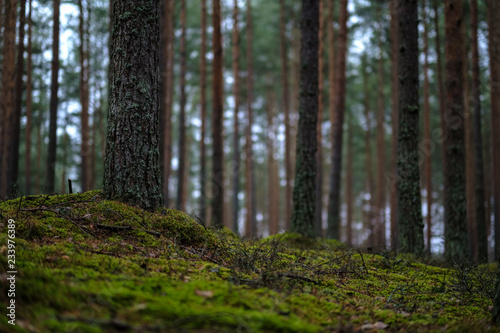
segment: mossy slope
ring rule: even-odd
[[[307,240],[293,234],[278,235],[257,241],[242,241],[228,230],[217,231],[203,226],[182,212],[166,209],[149,213],[118,202],[103,200],[97,190],[82,194],[25,197],[0,204],[2,223],[0,239],[0,264],[7,271],[6,246],[6,222],[9,217],[16,221],[16,263],[18,272],[16,284],[17,326],[8,325],[6,315],[0,316],[0,331],[13,332],[175,332],[179,331],[212,332],[291,332],[372,331],[411,332],[444,331],[467,332],[499,331],[489,323],[494,267],[479,267],[445,268],[428,265],[407,256],[369,254],[346,248],[338,242],[319,240]],[[4,274],[0,299],[5,305],[7,285]]]

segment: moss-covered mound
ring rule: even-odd
[[[337,242],[305,239],[293,234],[276,235],[263,240],[243,241],[227,230],[211,230],[182,212],[166,209],[151,213],[117,202],[103,200],[97,190],[83,194],[24,197],[1,204],[0,264],[2,268],[0,301],[4,304],[10,303],[8,276],[4,272],[9,270],[7,237],[8,219],[14,219],[16,224],[15,265],[17,272],[15,286],[16,326],[9,325],[5,310],[0,317],[1,332],[326,332],[411,332],[444,331],[467,332],[500,331],[490,324],[490,310],[496,267],[465,265],[447,268],[428,265],[404,255],[366,253],[348,248]]]

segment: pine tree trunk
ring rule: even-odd
[[[485,199],[484,176],[483,143],[481,107],[480,76],[479,60],[478,41],[478,13],[477,0],[471,0],[471,10],[470,14],[471,26],[472,71],[472,91],[474,119],[475,155],[475,188],[476,204],[475,208],[477,225],[477,257],[480,262],[486,262],[488,259],[488,250],[487,227],[485,209],[486,200]]]
[[[49,138],[46,168],[46,175],[45,179],[46,183],[45,188],[45,192],[50,193],[54,193],[55,179],[56,149],[57,149],[57,122],[58,100],[58,93],[59,85],[58,81],[59,61],[59,49],[60,11],[60,0],[53,0],[54,9],[53,26],[52,63],[50,109],[49,132],[48,134]]]
[[[86,56],[88,46],[85,42],[85,31],[84,27],[85,25],[84,10],[82,0],[78,0],[78,5],[80,14],[79,23],[79,33],[80,43],[79,47],[80,61],[80,89],[81,111],[81,179],[82,193],[90,189],[91,167],[90,163],[91,161],[91,147],[89,125],[89,96],[88,91],[89,87],[88,85],[89,75],[88,60]]]
[[[398,130],[399,96],[398,55],[399,51],[398,34],[398,12],[399,8],[397,0],[391,0],[389,6],[390,6],[391,20],[390,27],[391,49],[391,60],[392,64],[391,71],[391,124],[392,128],[391,149],[390,173],[393,173],[392,180],[390,184],[390,222],[391,236],[390,240],[392,249],[395,250],[398,248],[399,240],[398,211],[398,195],[397,176],[398,178],[397,158]]]
[[[232,211],[232,223],[231,227],[234,232],[238,234],[239,199],[238,195],[240,191],[240,168],[241,158],[239,140],[240,140],[239,127],[239,82],[240,78],[239,69],[239,49],[240,35],[238,25],[238,0],[234,0],[233,22],[234,22],[232,35],[233,47],[233,75],[234,79],[233,88],[234,101],[233,136],[233,188]]]
[[[446,155],[445,186],[446,196],[445,209],[446,213],[445,244],[445,253],[447,257],[461,260],[468,257],[466,200],[465,191],[465,150],[464,142],[463,69],[463,40],[460,27],[463,22],[462,1],[445,0],[445,21],[446,41],[445,45],[446,71],[446,109],[445,119],[446,125]]]
[[[213,0],[213,13],[212,17],[213,29],[213,63],[212,61],[213,71],[212,125],[213,147],[213,175],[212,190],[213,194],[212,205],[212,216],[211,221],[214,226],[220,227],[224,225],[223,215],[224,205],[224,169],[223,165],[224,161],[223,148],[223,49],[221,29],[221,7],[220,0]]]
[[[424,115],[424,157],[425,185],[427,197],[426,203],[427,209],[426,221],[427,231],[426,235],[427,241],[427,255],[431,255],[432,220],[432,193],[433,191],[432,186],[431,157],[432,151],[430,147],[432,143],[431,138],[430,120],[429,87],[429,75],[428,70],[429,66],[428,55],[428,30],[427,17],[426,0],[422,0],[422,18],[424,30],[423,37],[424,69],[423,67],[424,75],[423,93]]]
[[[163,201],[162,197],[159,158],[159,8],[159,1],[145,1],[122,0],[113,3],[110,70],[110,85],[108,125],[103,192],[106,198],[119,200],[152,211],[161,206]]]
[[[0,144],[3,145],[1,169],[1,176],[0,186],[1,184],[0,198],[6,198],[11,196],[11,179],[9,178],[11,169],[11,157],[15,152],[11,144],[11,139],[13,135],[13,126],[12,121],[14,117],[14,110],[16,103],[16,68],[15,63],[16,17],[17,1],[11,0],[6,0],[5,5],[5,18],[3,38],[3,53],[0,101],[0,113],[2,117],[3,130]]]
[[[251,0],[247,0],[247,63],[248,67],[247,70],[248,74],[247,81],[247,117],[248,121],[245,134],[246,140],[245,144],[246,178],[245,190],[246,208],[246,219],[245,223],[246,229],[246,236],[251,237],[255,235],[257,231],[255,211],[256,209],[255,195],[253,167],[253,148],[252,137],[253,115],[252,105],[253,101],[253,54],[252,50],[253,46],[253,42]]]
[[[319,0],[302,0],[301,34],[300,75],[300,102],[298,135],[297,139],[295,184],[293,194],[292,231],[308,237],[314,237],[316,181],[317,120],[318,108],[318,56]]]
[[[292,198],[292,177],[291,148],[290,117],[288,75],[288,60],[286,42],[286,33],[285,4],[284,0],[280,0],[280,45],[281,67],[282,99],[284,114],[285,136],[285,158],[284,162],[285,166],[285,176],[286,180],[285,189],[285,202],[284,209],[285,231],[290,229]]]
[[[322,237],[322,209],[323,179],[322,162],[323,158],[322,147],[322,133],[323,111],[324,71],[324,14],[323,16],[324,8],[324,0],[320,0],[319,9],[319,48],[318,52],[319,56],[318,63],[318,108],[317,133],[317,153],[316,157],[317,161],[316,187],[315,228],[315,233],[316,237]]]
[[[269,234],[272,235],[278,233],[279,229],[278,222],[277,209],[279,202],[275,199],[277,199],[275,191],[276,185],[275,173],[276,167],[276,161],[274,157],[275,151],[275,141],[274,118],[274,99],[269,92],[266,97],[267,134],[268,132],[267,141],[268,179],[268,214]]]
[[[183,0],[179,3],[181,4],[180,13],[181,33],[180,42],[180,80],[179,84],[180,88],[180,102],[179,127],[179,147],[178,149],[179,155],[178,174],[177,178],[178,182],[177,190],[176,207],[178,210],[185,211],[185,204],[184,200],[186,188],[184,186],[185,184],[184,179],[186,176],[187,171],[186,156],[186,80],[186,72],[187,70],[186,65],[187,61],[186,44],[186,0]]]
[[[26,97],[26,111],[25,148],[25,194],[27,195],[31,194],[31,143],[32,121],[32,96],[33,98],[32,89],[32,38],[32,0],[29,0],[28,27],[27,68]]]
[[[346,243],[349,247],[353,245],[353,189],[354,185],[353,178],[353,157],[353,127],[351,118],[349,118],[348,121],[347,149],[346,181],[346,202],[347,210],[346,239]]]
[[[42,172],[42,124],[43,122],[42,111],[38,110],[37,120],[36,145],[36,149],[35,164],[36,168],[35,181],[35,194],[42,194],[41,187],[41,181],[40,176]]]
[[[332,145],[330,184],[328,211],[328,220],[327,237],[340,240],[340,206],[341,168],[342,146],[342,138],[345,106],[346,72],[347,36],[347,21],[348,17],[347,4],[348,0],[340,0],[339,28],[338,45],[338,54],[335,64],[336,70],[334,82],[336,92],[334,102],[334,110],[335,114],[332,124],[331,136]]]
[[[399,191],[399,220],[401,243],[401,251],[419,254],[423,253],[424,247],[423,226],[421,210],[420,185],[418,148],[419,104],[418,55],[418,5],[417,0],[400,1],[399,22],[399,74],[400,80],[399,93],[400,97],[399,114],[399,147],[398,151]]]

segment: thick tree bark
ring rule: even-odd
[[[10,190],[11,179],[9,179],[10,163],[12,154],[16,153],[13,149],[11,142],[13,127],[12,121],[16,100],[16,70],[15,63],[16,17],[17,1],[11,0],[6,0],[5,5],[5,18],[3,38],[3,55],[1,84],[0,101],[0,114],[2,117],[3,130],[0,144],[3,146],[1,157],[2,161],[1,165],[0,198],[6,198],[11,195]]]
[[[251,237],[255,235],[257,231],[256,218],[256,209],[253,166],[253,144],[252,137],[253,115],[252,102],[253,104],[253,54],[252,50],[253,46],[253,42],[251,0],[247,0],[247,67],[247,119],[248,121],[245,133],[246,142],[245,143],[245,165],[246,163],[245,176],[246,181],[245,184],[246,216],[245,222],[246,230],[246,236]]]
[[[336,92],[334,101],[334,110],[335,114],[331,125],[332,141],[330,184],[328,208],[328,218],[327,237],[340,240],[340,198],[341,176],[342,139],[345,105],[346,65],[347,41],[347,18],[348,20],[347,0],[340,0],[339,28],[338,41],[338,52],[335,64],[336,69],[335,74],[335,83]]]
[[[223,211],[224,209],[224,181],[223,130],[223,49],[221,29],[221,7],[220,0],[213,0],[213,13],[212,17],[213,31],[213,60],[212,65],[213,69],[212,102],[212,125],[213,147],[213,178],[212,189],[213,193],[212,206],[212,225],[219,227],[224,225]]]
[[[319,56],[318,63],[318,109],[317,132],[317,153],[316,157],[317,161],[316,188],[315,227],[315,233],[316,237],[322,237],[322,225],[323,179],[322,160],[323,162],[322,143],[322,133],[323,111],[323,101],[324,97],[323,93],[324,89],[324,17],[324,0],[320,0],[319,9],[319,48],[318,52]]]
[[[206,80],[207,72],[206,68],[207,36],[207,0],[202,0],[201,17],[201,30],[202,37],[200,55],[200,99],[201,123],[200,154],[200,200],[199,204],[200,218],[204,222],[207,217],[207,205],[209,205],[206,194],[206,149],[205,145],[206,129],[207,108],[206,87]]]
[[[45,182],[46,180],[45,191],[48,193],[53,193],[55,184],[55,168],[56,160],[57,138],[57,122],[58,100],[58,91],[59,85],[58,81],[59,61],[59,49],[60,11],[60,0],[53,0],[54,13],[53,16],[53,33],[52,56],[51,92],[50,103],[49,137],[48,149],[46,167],[46,173]]]
[[[475,155],[475,188],[476,204],[475,208],[477,225],[477,257],[480,262],[484,262],[488,260],[488,249],[487,228],[485,208],[486,201],[485,197],[484,178],[483,143],[481,108],[480,75],[478,41],[478,13],[477,0],[471,0],[471,9],[470,13],[471,27],[472,70],[472,91],[474,119]]]
[[[423,96],[424,112],[424,165],[426,196],[426,202],[427,210],[426,221],[427,231],[426,235],[427,245],[427,254],[431,256],[432,219],[432,194],[433,190],[432,187],[431,156],[432,152],[429,148],[432,143],[431,138],[430,118],[429,87],[429,75],[428,70],[429,66],[428,55],[428,32],[427,15],[426,0],[422,0],[422,18],[424,31],[423,34],[424,72]]]
[[[234,102],[233,135],[233,188],[232,211],[232,229],[236,234],[238,231],[239,200],[238,195],[240,191],[240,168],[241,158],[239,140],[240,140],[239,127],[239,83],[240,79],[239,68],[239,49],[240,35],[238,25],[238,0],[234,0],[234,4],[233,21],[234,23],[232,35],[233,47],[233,75],[234,79],[233,88]]]
[[[32,89],[32,52],[32,0],[29,0],[29,9],[27,21],[28,21],[28,26],[27,67],[26,97],[26,113],[25,146],[25,194],[27,195],[31,194],[31,143],[32,121],[32,96],[33,98]]]
[[[398,151],[399,191],[399,220],[401,243],[401,251],[421,254],[424,249],[423,226],[421,208],[418,144],[419,94],[418,65],[418,5],[417,0],[401,1],[399,15],[399,75],[400,79],[399,94],[399,147]]]
[[[300,98],[299,121],[297,144],[297,153],[295,184],[293,194],[292,231],[310,237],[314,236],[316,181],[317,120],[318,108],[318,56],[319,0],[302,0],[301,34]]]
[[[445,116],[446,130],[446,155],[445,186],[446,196],[445,209],[446,213],[445,244],[445,253],[447,257],[459,260],[468,257],[467,232],[467,222],[465,188],[464,106],[463,89],[463,39],[460,30],[463,23],[462,1],[445,0],[445,26],[446,38],[445,47],[446,69],[446,112]]]
[[[162,197],[159,158],[159,5],[158,0],[152,1],[123,0],[113,2],[110,72],[109,107],[108,125],[103,192],[106,198],[119,200],[151,211],[161,206],[163,201]]]
[[[79,47],[80,61],[80,89],[81,111],[81,180],[82,192],[86,191],[90,189],[91,167],[91,147],[89,125],[89,71],[87,55],[88,44],[86,45],[85,31],[84,27],[85,25],[84,10],[82,0],[78,0],[79,14],[79,33],[80,43]]]
[[[285,136],[285,158],[284,162],[285,168],[285,177],[286,181],[285,186],[285,202],[284,209],[285,231],[290,229],[292,198],[292,164],[290,155],[292,150],[291,145],[290,120],[288,70],[288,63],[286,34],[285,0],[280,0],[280,47],[281,67],[282,99],[284,114]]]
[[[180,88],[180,95],[179,130],[179,149],[178,147],[179,160],[177,178],[177,189],[176,208],[179,210],[185,211],[186,202],[184,200],[186,194],[187,188],[185,188],[185,178],[188,174],[186,159],[186,106],[186,75],[187,69],[186,64],[187,64],[186,41],[186,0],[182,0],[180,3],[180,19],[181,25],[180,48],[180,80],[179,84]]]
[[[395,250],[398,248],[399,240],[398,211],[398,194],[397,177],[398,173],[397,164],[398,127],[399,123],[398,119],[399,109],[399,93],[398,89],[399,85],[398,68],[398,56],[399,52],[398,33],[398,11],[399,9],[397,0],[391,0],[389,4],[391,16],[390,28],[391,48],[391,59],[392,63],[391,72],[391,125],[392,129],[391,148],[391,156],[390,169],[389,173],[393,173],[390,184],[390,225],[391,233],[390,240],[392,249]]]

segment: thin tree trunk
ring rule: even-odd
[[[385,124],[385,110],[384,91],[383,89],[385,80],[384,75],[384,64],[382,40],[381,36],[383,29],[380,25],[377,38],[379,51],[378,68],[378,73],[377,73],[379,81],[378,88],[378,107],[376,125],[376,133],[377,171],[377,177],[375,201],[375,235],[374,239],[376,248],[381,249],[386,247],[385,224],[386,184],[385,180],[386,166]],[[379,12],[379,23],[382,24],[381,14]]]
[[[337,46],[336,43],[336,35],[334,27],[334,20],[335,16],[334,13],[335,9],[336,1],[327,1],[329,8],[329,15],[327,28],[328,50],[329,48],[328,61],[329,67],[328,65],[329,98],[329,116],[330,124],[334,123],[335,114],[334,110],[335,96],[336,91],[335,86],[335,74]]]
[[[397,0],[391,0],[389,6],[390,6],[391,20],[390,27],[391,49],[391,58],[392,62],[391,75],[391,108],[392,106],[391,115],[392,136],[391,141],[391,153],[390,172],[394,174],[390,183],[390,211],[391,247],[394,251],[398,248],[399,240],[398,213],[398,191],[397,180],[398,174],[397,159],[398,131],[399,98],[398,53],[399,46],[398,39],[398,12],[399,8]]]
[[[324,13],[324,0],[320,0],[319,9],[319,47],[318,54],[319,52],[318,67],[318,109],[317,132],[317,153],[316,157],[317,161],[316,186],[316,206],[315,211],[316,215],[315,222],[315,233],[316,237],[322,237],[322,209],[323,179],[322,162],[323,158],[322,147],[322,130],[323,114],[324,68]]]
[[[80,60],[80,88],[81,112],[81,179],[82,193],[90,189],[91,167],[91,147],[89,125],[89,73],[87,53],[88,44],[86,45],[85,31],[84,27],[85,25],[84,10],[82,0],[78,0],[78,5],[80,14],[79,23],[79,30],[80,44],[79,48]]]
[[[276,171],[275,148],[275,141],[274,118],[274,96],[270,93],[268,93],[266,98],[267,130],[268,135],[267,138],[267,149],[268,171],[268,215],[269,231],[270,235],[278,233],[279,229],[278,223],[277,208],[279,204],[277,196],[276,189],[275,169]]]
[[[432,220],[432,186],[431,157],[432,151],[429,149],[431,144],[430,114],[429,93],[429,76],[428,69],[429,65],[428,58],[428,30],[427,17],[426,0],[422,0],[422,18],[424,31],[423,36],[424,69],[423,67],[424,75],[423,91],[424,117],[424,142],[426,143],[424,146],[424,154],[425,186],[427,195],[426,199],[427,211],[426,219],[427,231],[426,235],[427,241],[427,255],[431,255]]]
[[[240,81],[239,72],[239,49],[240,35],[238,25],[238,0],[234,0],[233,22],[234,22],[232,35],[233,43],[233,72],[234,82],[233,86],[234,104],[234,116],[233,121],[234,125],[233,132],[233,181],[232,218],[233,223],[231,227],[234,232],[238,233],[239,200],[238,195],[240,191],[240,168],[241,158],[239,140],[240,140],[239,127],[239,79]]]
[[[169,191],[171,171],[172,143],[171,127],[172,108],[174,92],[174,39],[175,33],[174,29],[175,23],[175,5],[173,0],[166,0],[165,9],[166,9],[165,18],[166,22],[163,26],[163,34],[165,37],[165,42],[163,48],[165,67],[165,83],[163,87],[162,93],[164,97],[162,102],[163,112],[163,145],[162,149],[163,153],[163,178],[163,187],[162,185],[163,200],[165,207],[169,207],[170,203]]]
[[[41,192],[41,181],[40,176],[42,173],[42,125],[43,119],[42,114],[42,110],[38,110],[37,121],[36,146],[35,167],[36,165],[35,184],[35,194],[39,194],[43,192]]]
[[[212,125],[213,145],[213,177],[212,190],[214,194],[212,202],[212,225],[220,227],[224,225],[223,215],[224,205],[224,173],[223,136],[223,49],[221,29],[221,5],[220,0],[213,0],[213,13],[212,17],[213,29],[213,63],[212,61],[213,71]]]
[[[64,131],[62,136],[63,138],[61,147],[62,153],[62,157],[60,162],[62,167],[61,177],[60,181],[61,181],[60,185],[61,183],[60,193],[64,194],[66,193],[65,189],[67,166],[66,168],[67,161],[67,157],[68,153],[67,149],[68,141],[68,134],[66,130],[68,123],[68,116],[65,110],[64,113],[65,124]]]
[[[339,52],[336,61],[335,86],[336,90],[334,106],[335,115],[332,124],[332,146],[330,183],[327,237],[340,240],[340,206],[341,168],[342,146],[342,138],[345,107],[346,75],[347,34],[347,18],[348,20],[347,0],[340,0],[339,30],[338,47]]]
[[[180,104],[179,127],[179,155],[178,174],[177,179],[178,181],[176,207],[178,210],[185,211],[185,207],[186,203],[184,201],[186,188],[184,187],[185,183],[184,179],[186,176],[187,171],[186,156],[186,80],[186,73],[187,69],[186,65],[187,61],[186,44],[186,0],[183,0],[179,3],[181,4],[180,15],[181,28],[180,47]]]
[[[468,256],[467,235],[467,220],[465,186],[465,152],[464,139],[463,74],[463,39],[459,28],[463,24],[462,1],[445,0],[445,19],[446,41],[445,45],[446,71],[446,112],[445,116],[446,126],[446,161],[445,180],[446,201],[445,208],[446,214],[445,253],[448,258],[463,259]]]
[[[286,181],[285,188],[285,202],[284,209],[285,231],[290,229],[292,198],[292,177],[291,148],[290,117],[288,75],[288,62],[286,36],[285,0],[280,0],[280,47],[281,67],[282,99],[284,114],[285,136],[285,158],[284,162],[285,166],[285,177]]]
[[[26,101],[26,117],[27,121],[26,125],[25,136],[26,140],[25,145],[25,164],[25,194],[27,195],[31,194],[31,143],[32,121],[32,96],[33,98],[32,89],[32,21],[32,0],[29,0],[28,25],[28,45],[27,50],[28,54],[27,59],[27,66]]]
[[[353,178],[353,129],[352,120],[349,116],[348,123],[347,148],[346,182],[346,199],[347,213],[346,236],[346,243],[349,247],[353,245],[353,189],[354,185]]]
[[[58,99],[58,91],[59,85],[58,81],[59,61],[59,30],[60,22],[59,18],[60,14],[60,0],[53,0],[54,13],[53,16],[53,34],[52,57],[52,69],[51,86],[50,109],[49,134],[49,139],[46,169],[46,174],[45,181],[46,179],[45,191],[48,193],[53,193],[55,184],[55,169],[56,159],[57,137],[57,121]]]
[[[246,219],[245,223],[246,227],[246,236],[251,237],[255,235],[257,230],[255,211],[255,200],[253,181],[253,150],[252,137],[253,115],[252,105],[253,101],[253,54],[252,50],[253,46],[253,42],[251,0],[247,0],[247,70],[248,74],[247,79],[247,115],[248,121],[245,134],[246,140],[245,146],[246,164],[246,181],[245,188],[246,210]]]
[[[207,7],[206,0],[202,0],[202,8],[201,16],[202,34],[200,64],[200,91],[201,99],[200,103],[201,113],[201,128],[200,151],[200,182],[201,186],[200,206],[200,220],[205,221],[207,217],[207,206],[209,203],[206,197],[206,149],[205,144],[207,108],[206,91],[206,61],[207,39]]]
[[[0,101],[0,113],[3,117],[3,128],[1,144],[3,145],[1,172],[2,175],[0,184],[1,186],[0,197],[6,198],[10,196],[11,186],[10,172],[11,157],[15,152],[11,144],[11,138],[13,134],[13,126],[12,121],[14,117],[14,109],[16,105],[16,68],[15,63],[16,17],[17,1],[11,0],[6,0],[5,7],[5,20],[3,38],[3,54]]]

